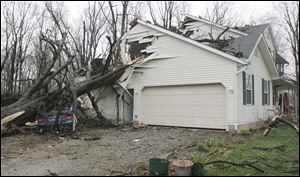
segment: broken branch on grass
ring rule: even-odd
[[[289,170],[285,170],[280,168],[280,166],[274,166],[262,161],[260,163],[264,164],[265,165],[274,169],[283,173],[294,173],[298,171],[299,171],[299,167],[293,167],[293,169]]]
[[[285,152],[285,150],[286,146],[284,145],[277,145],[279,146],[269,147],[253,147],[253,149],[256,149],[266,151],[278,150],[284,152]]]
[[[204,165],[208,165],[218,163],[223,163],[232,165],[237,166],[245,166],[243,167],[247,166],[252,168],[258,171],[263,172],[265,171],[253,165],[254,164],[258,162],[256,161],[252,162],[248,162],[246,161],[241,163],[237,163],[228,161],[216,160],[218,161],[213,161],[205,163]]]
[[[282,113],[283,114],[277,115],[275,116],[270,123],[264,133],[264,136],[267,136],[271,129],[273,128],[280,122],[284,123],[288,125],[296,131],[299,137],[299,129],[296,125],[292,123],[287,120],[286,120],[283,118],[287,116],[286,115]]]

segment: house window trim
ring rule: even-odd
[[[263,89],[263,95],[262,93],[263,97],[263,105],[265,106],[269,106],[270,103],[268,102],[270,102],[269,98],[270,100],[269,96],[270,92],[269,88],[270,89],[269,85],[270,83],[269,84],[268,80],[263,79],[264,82],[262,83],[264,84],[263,87],[264,91]]]
[[[253,92],[252,94],[253,90],[252,78],[252,74],[246,73],[245,72],[246,76],[246,105],[254,105],[252,104],[253,102],[252,96]],[[248,96],[248,91],[250,91],[250,102],[247,101],[249,101]],[[248,88],[248,83],[250,83],[250,88]],[[248,80],[249,78],[249,82]]]

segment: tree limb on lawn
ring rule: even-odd
[[[243,167],[247,166],[252,168],[258,171],[263,172],[265,171],[261,169],[253,165],[253,164],[257,163],[257,161],[251,162],[247,162],[247,161],[239,163],[238,163],[227,161],[217,160],[219,161],[213,161],[205,163],[204,165],[208,165],[218,163],[223,163],[232,165],[237,166],[245,166]]]
[[[283,118],[287,116],[286,115],[282,113],[283,114],[277,115],[275,116],[269,124],[267,129],[265,130],[264,135],[265,136],[267,136],[271,129],[273,128],[280,122],[284,123],[288,125],[296,131],[299,137],[299,129],[296,125],[285,119]]]

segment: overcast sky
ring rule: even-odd
[[[273,10],[274,1],[233,1],[233,5],[232,9],[235,11],[233,13],[237,14],[243,24],[247,24],[251,23],[251,21],[260,23],[264,21],[259,21],[259,19],[271,15],[276,14],[276,11]],[[76,26],[79,23],[81,23],[80,17],[83,15],[84,8],[88,6],[88,1],[64,1],[64,3],[68,9],[69,13],[68,14],[69,19],[68,19],[70,23]],[[196,16],[201,15],[203,18],[206,11],[206,7],[213,3],[212,1],[186,1],[190,10],[189,14]],[[291,55],[289,51],[285,51],[288,52],[286,56],[291,65],[286,69],[291,71],[294,70],[292,66],[294,61],[289,59]],[[149,12],[146,6],[144,8],[146,18],[145,20],[151,20],[149,15],[147,15]],[[113,2],[113,4],[120,4],[120,2]],[[40,2],[42,6],[44,2]],[[2,19],[2,14],[1,17]]]
[[[234,6],[233,8],[240,17],[245,23],[249,22],[251,18],[253,19],[257,19],[271,11],[272,7],[272,1],[234,1]],[[65,3],[69,9],[73,21],[76,21],[77,19],[83,12],[84,7],[87,6],[88,1],[65,1]],[[190,6],[190,14],[196,16],[204,14],[206,6],[213,2],[211,1],[187,1],[187,2]]]
[[[232,9],[234,10],[233,14],[234,13],[238,15],[243,25],[244,24],[248,24],[252,22],[250,21],[261,23],[260,19],[265,17],[269,14],[270,15],[277,13],[272,9],[274,9],[273,7],[274,1],[233,1],[233,5]],[[71,23],[78,23],[80,17],[83,13],[83,9],[87,6],[88,2],[89,1],[65,1],[65,3],[69,10],[70,18],[71,19],[69,19]],[[213,3],[211,2],[213,1],[186,1],[189,7],[191,16],[192,15],[197,16],[201,15],[203,17],[206,11],[206,7]],[[290,63],[290,67],[289,65],[286,69],[290,72],[294,70],[291,66],[293,62],[293,60],[288,60]],[[145,15],[146,17],[147,18],[143,20],[151,20],[150,16]],[[148,10],[146,6],[145,8],[146,12],[144,13],[147,14]],[[287,55],[288,56],[290,56],[289,51]]]

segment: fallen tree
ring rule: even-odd
[[[299,128],[294,124],[286,119],[283,119],[287,116],[286,115],[282,113],[283,114],[277,115],[273,118],[269,124],[267,129],[265,130],[264,135],[265,136],[269,135],[268,134],[271,130],[273,128],[280,122],[286,124],[292,128],[297,132],[297,133],[299,137]]]
[[[23,111],[31,111],[36,110],[39,104],[43,104],[45,103],[41,103],[46,100],[50,97],[57,98],[57,97],[62,95],[71,99],[73,99],[69,91],[68,93],[69,87],[65,87],[61,89],[49,94],[46,96],[34,96],[30,97],[28,93],[23,95],[18,101],[11,105],[1,108],[1,118],[3,118],[18,112]],[[77,96],[79,96],[86,93],[105,85],[109,85],[114,83],[124,72],[125,70],[129,65],[124,65],[102,76],[102,72],[92,77],[91,79],[76,83],[70,86]],[[34,92],[38,92],[40,88],[36,88]],[[32,92],[31,88],[28,92]],[[54,100],[57,101],[59,100]]]
[[[69,35],[74,39],[69,30],[64,31],[60,25],[65,23],[60,23],[59,20],[61,20],[53,11],[51,4],[46,4],[47,9],[60,32],[61,39],[52,37],[54,36],[48,33],[44,34],[42,32],[39,38],[49,44],[49,47],[52,53],[52,58],[43,72],[34,82],[34,83],[15,103],[1,108],[1,119],[5,118],[4,120],[9,118],[12,123],[18,116],[18,112],[24,111],[24,113],[36,111],[39,112],[41,107],[45,110],[49,111],[55,109],[61,110],[67,104],[73,101],[73,105],[76,110],[77,97],[96,89],[106,85],[113,85],[117,79],[119,79],[126,69],[130,64],[125,65],[115,68],[111,67],[112,54],[114,51],[114,43],[111,42],[109,37],[106,38],[109,40],[110,46],[109,53],[105,61],[105,67],[103,71],[87,78],[87,80],[75,83],[73,73],[70,72],[72,66],[73,72],[74,70],[73,66],[75,55],[70,52],[74,50],[68,50],[69,44],[67,37]],[[68,58],[59,68],[55,69],[54,68],[64,55]],[[48,88],[51,82],[56,82],[58,87],[51,87],[53,91],[48,94]],[[109,123],[101,114],[97,114],[104,123],[104,124],[109,125]],[[56,123],[60,115],[56,115]],[[63,76],[63,78],[57,77],[58,75]],[[4,131],[9,128],[5,128]]]

